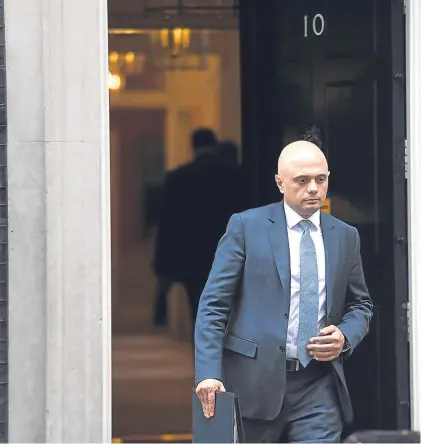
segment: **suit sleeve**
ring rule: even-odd
[[[371,320],[373,312],[373,305],[366,284],[362,264],[360,249],[360,238],[357,230],[355,228],[355,245],[352,269],[348,281],[345,306],[344,314],[338,327],[342,332],[349,343],[350,349],[343,354],[346,357],[350,356],[355,348],[369,331],[369,324]]]
[[[223,379],[222,363],[223,345],[226,328],[233,300],[243,273],[245,257],[245,246],[241,215],[235,214],[230,219],[225,233],[219,242],[210,274],[201,296],[199,304],[195,329],[195,378],[197,383],[205,379]]]

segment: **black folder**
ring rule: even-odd
[[[243,426],[241,418],[239,399],[234,393],[228,392],[217,392],[215,400],[215,414],[211,419],[205,418],[201,403],[195,391],[193,389],[193,401],[192,405],[193,415],[193,443],[245,443]]]

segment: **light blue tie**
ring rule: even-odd
[[[310,234],[310,227],[312,223],[306,219],[298,223],[303,231],[300,244],[300,292],[299,315],[299,324],[297,348],[298,359],[305,368],[313,358],[308,352],[307,347],[311,338],[318,335],[319,288],[318,287],[318,275],[316,251],[315,246]]]

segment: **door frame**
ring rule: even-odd
[[[389,197],[393,210],[388,242],[393,261],[393,297],[391,301],[393,308],[394,333],[386,347],[390,354],[386,359],[396,359],[396,383],[394,395],[396,404],[396,426],[400,428],[409,428],[411,423],[410,385],[417,388],[416,397],[412,391],[413,404],[417,402],[415,415],[421,425],[421,385],[414,380],[421,366],[421,345],[417,351],[417,366],[410,371],[410,356],[408,344],[408,295],[410,285],[414,300],[414,294],[421,298],[421,281],[414,282],[415,262],[411,261],[412,269],[411,282],[408,282],[408,239],[407,234],[408,222],[407,217],[409,208],[411,218],[413,203],[407,207],[407,199],[405,171],[405,143],[407,122],[405,113],[407,98],[405,75],[405,20],[403,0],[389,0],[388,5],[391,22],[387,23],[388,30],[387,41],[381,43],[387,51],[387,72],[382,81],[388,84],[387,104],[392,108],[392,113],[388,119],[390,126],[386,131],[392,147],[392,157],[388,166],[389,178],[393,181],[391,189],[392,193]],[[256,131],[248,131],[249,138],[243,138],[243,143],[248,149],[244,150],[243,162],[247,166],[254,166],[247,169],[246,191],[251,200],[251,206],[264,204],[260,197],[264,192],[264,178],[259,177],[259,164],[265,163],[264,153],[260,152],[259,147],[263,143],[256,136],[260,131],[261,122],[256,122],[250,112],[243,110],[243,129],[253,127]],[[248,95],[248,106],[257,109],[265,109],[259,98],[254,92],[253,86],[256,81],[266,82],[262,75],[258,80],[252,69],[259,63],[254,59],[253,43],[262,32],[251,18],[253,13],[251,8],[240,9],[240,28],[251,42],[241,45],[242,71],[242,82],[243,98]],[[421,260],[421,240],[417,238],[416,258]],[[421,11],[416,4],[417,18],[411,20],[421,26]],[[421,79],[421,57],[417,54],[417,76]],[[412,28],[414,47],[416,39],[421,40],[421,35]],[[415,190],[421,187],[419,181],[412,191],[411,198],[415,201]],[[421,134],[416,134],[417,146],[421,146]],[[416,159],[415,164],[421,172],[420,160]],[[418,108],[418,122],[421,121],[421,108]],[[416,221],[421,224],[421,215],[417,213]],[[421,302],[417,310],[421,321]],[[419,197],[416,202],[421,206]],[[417,91],[421,90],[417,82]]]
[[[395,357],[398,362],[396,366],[397,424],[398,428],[403,429],[410,428],[410,366],[408,328],[408,271],[407,226],[406,175],[405,171],[406,107],[405,62],[405,13],[402,1],[392,0],[390,4],[391,8],[391,48],[392,84],[392,124],[393,156],[393,244],[394,266],[394,286],[395,304],[394,311],[395,333]]]
[[[7,233],[8,231],[8,204],[7,161],[7,102],[6,79],[2,78],[0,85],[0,94],[1,98],[0,105],[3,111],[0,115],[0,168],[2,172],[0,186],[4,192],[0,194],[0,205],[3,209],[0,221],[0,227],[2,234],[0,241],[3,256],[0,265],[0,274],[1,278],[0,289],[0,357],[0,366],[2,377],[0,384],[1,389],[0,396],[0,403],[4,406],[0,411],[0,442],[8,442],[8,417],[9,395],[9,362],[8,355],[9,341],[8,324],[9,312],[8,301],[9,297],[8,282],[8,249],[9,245]],[[0,17],[0,49],[1,53],[0,60],[0,69],[2,73],[2,77],[6,77],[5,46],[5,18],[3,13]],[[0,10],[4,10],[4,0],[0,0]]]
[[[410,337],[410,377],[411,407],[411,429],[419,431],[421,427],[421,381],[419,377],[421,365],[421,274],[416,264],[421,262],[421,233],[419,229],[421,222],[421,197],[420,193],[421,185],[421,102],[421,47],[419,43],[421,39],[421,3],[417,0],[406,0],[406,65],[407,79],[406,83],[407,117],[408,175],[408,229],[409,283],[410,323],[409,327]]]

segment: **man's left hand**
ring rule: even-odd
[[[337,358],[341,353],[343,349],[345,340],[344,336],[339,328],[333,325],[329,325],[331,326],[326,327],[320,331],[321,335],[317,337],[311,338],[310,343],[307,347],[309,351],[310,355],[314,356],[315,359],[319,361],[330,361]]]

